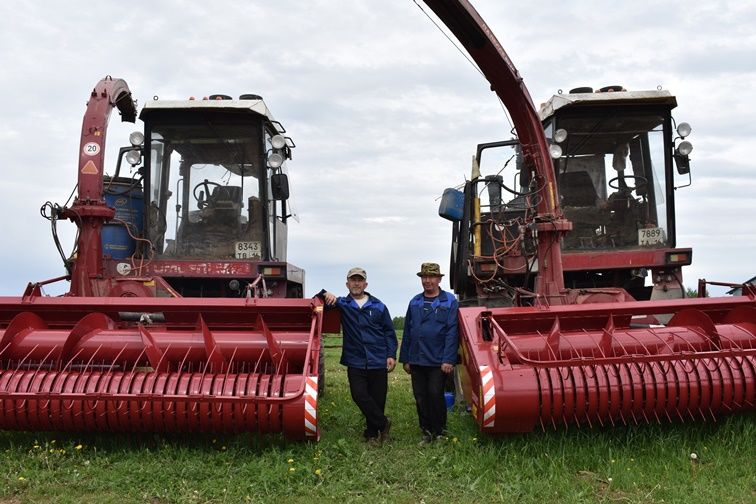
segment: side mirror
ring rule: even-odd
[[[677,168],[678,174],[688,174],[690,171],[690,164],[689,155],[692,151],[693,147],[690,141],[684,140],[677,145],[673,155]],[[685,126],[689,127],[688,123],[683,123],[679,126]]]
[[[289,189],[288,179],[287,175],[282,173],[278,173],[271,176],[271,188],[272,196],[274,200],[281,200],[283,201],[288,200],[290,194]]]
[[[676,166],[678,173],[682,175],[689,174],[690,172],[690,161],[688,156],[678,153],[676,153],[673,155]]]

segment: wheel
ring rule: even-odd
[[[629,179],[633,180],[635,185],[632,187],[626,186],[625,188],[629,191],[635,191],[639,185],[647,185],[648,181],[645,177],[633,175],[626,175],[622,177],[622,180],[626,180]],[[621,190],[620,183],[619,185],[620,180],[619,176],[612,179],[608,182],[609,187],[616,190]],[[617,186],[612,184],[617,181]]]
[[[202,182],[198,183],[193,189],[192,194],[197,203],[198,208],[201,209],[205,208],[210,195],[210,187],[213,186],[221,187],[221,184],[215,182],[211,182],[207,179]],[[204,193],[202,197],[198,196],[197,192],[199,188],[204,188]],[[204,199],[206,194],[207,199]]]

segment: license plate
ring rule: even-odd
[[[638,230],[638,246],[653,245],[660,244],[666,242],[664,232],[662,228],[657,227],[655,228],[646,228]]]
[[[240,241],[235,243],[235,259],[261,259],[261,242],[257,241]]]

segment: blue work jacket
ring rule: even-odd
[[[451,293],[441,290],[439,296],[433,300],[428,311],[424,310],[424,293],[418,294],[410,301],[406,315],[399,362],[427,366],[439,366],[444,363],[456,364],[458,348],[458,301]]]
[[[366,303],[360,308],[351,296],[338,297],[335,306],[340,310],[343,336],[342,352],[340,363],[345,366],[363,369],[386,369],[388,357],[396,359],[396,355],[398,343],[392,320],[387,307],[378,299],[365,292],[368,297]]]

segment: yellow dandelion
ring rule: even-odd
[[[35,449],[39,449],[40,447],[40,445],[36,444],[32,447]]]
[[[76,450],[81,450],[83,447],[83,445],[79,444],[76,446],[75,447]]]
[[[26,481],[26,478],[22,476],[19,476],[18,479],[18,481]]]
[[[453,437],[452,441],[453,443],[457,443],[458,442],[458,438],[457,437]]]
[[[291,458],[287,460],[288,464],[292,464],[294,463],[294,459]]]
[[[477,440],[477,437],[473,437],[472,440],[472,442],[477,442],[478,438]]]
[[[294,472],[297,470],[293,467],[290,467],[289,470],[289,472]]]
[[[320,468],[319,468],[314,471],[314,472],[316,476],[321,476],[322,472]]]

